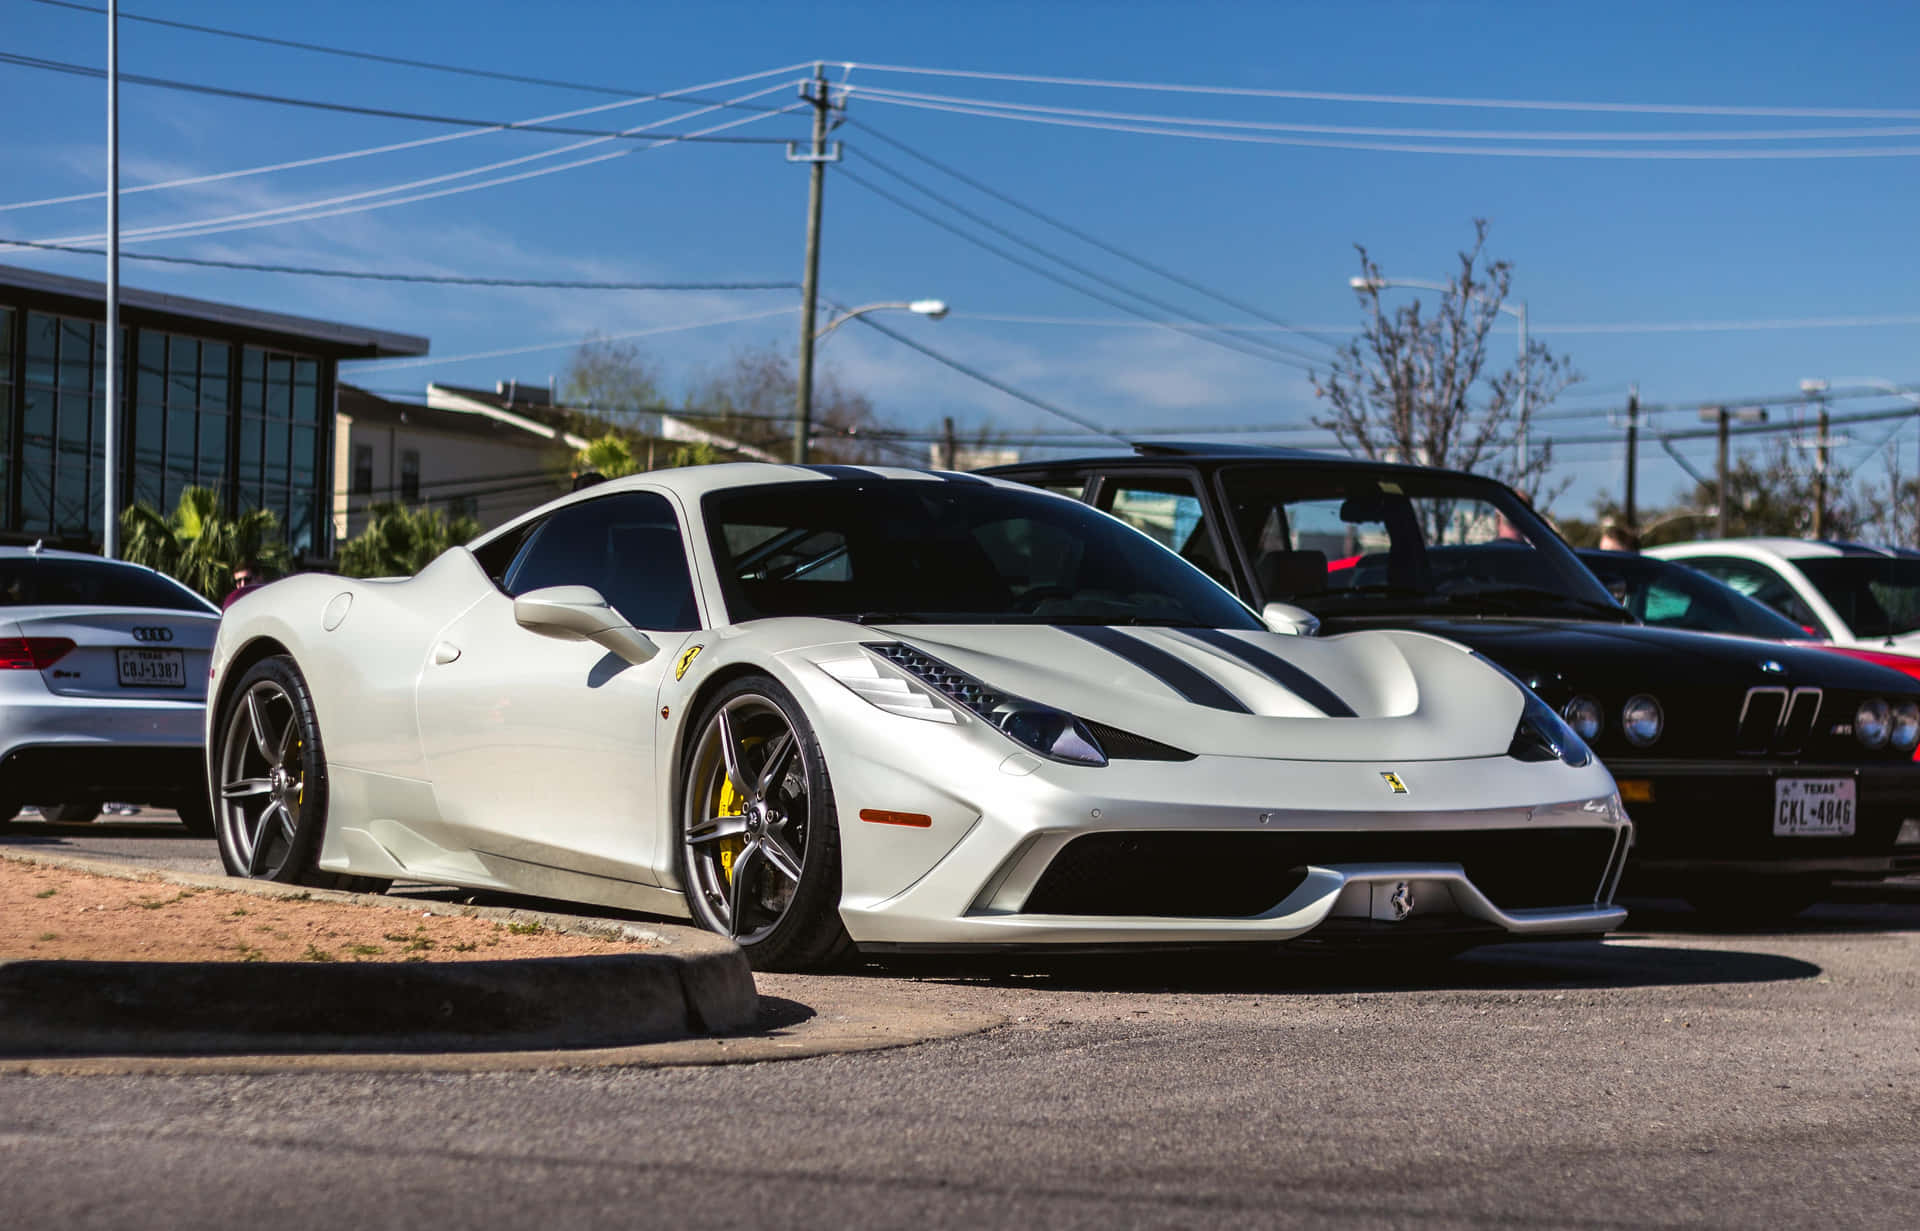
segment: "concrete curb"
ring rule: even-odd
[[[755,1023],[759,999],[745,955],[731,942],[697,929],[442,902],[411,901],[121,865],[102,861],[0,849],[0,858],[93,874],[286,899],[309,899],[541,925],[558,932],[646,942],[652,951],[639,954],[441,963],[183,963],[20,961],[0,963],[0,1054],[29,1054],[522,1050],[621,1046],[746,1029]]]

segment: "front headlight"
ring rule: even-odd
[[[862,644],[874,657],[825,661],[818,666],[878,708],[902,716],[952,723],[956,718],[948,705],[978,717],[1023,747],[1052,760],[1083,766],[1105,766],[1109,761],[1092,732],[1082,720],[1065,711],[1003,692],[921,651],[898,642]]]
[[[1894,705],[1892,709],[1892,724],[1889,739],[1893,747],[1902,750],[1909,750],[1920,744],[1920,703],[1906,701]]]
[[[1604,712],[1599,702],[1590,696],[1576,696],[1567,702],[1562,711],[1563,716],[1574,731],[1582,740],[1590,743],[1598,737],[1604,725]]]
[[[1877,749],[1886,745],[1890,734],[1891,714],[1888,704],[1882,700],[1874,698],[1862,701],[1856,712],[1854,728],[1857,739],[1868,749]]]
[[[1622,730],[1629,742],[1637,747],[1644,748],[1653,744],[1660,738],[1664,727],[1664,715],[1658,700],[1650,695],[1640,694],[1629,699],[1622,708]]]
[[[1523,712],[1509,746],[1508,755],[1523,761],[1536,762],[1558,759],[1575,768],[1587,765],[1591,759],[1591,752],[1577,733],[1530,690],[1526,695]]]

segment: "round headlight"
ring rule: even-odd
[[[1876,698],[1863,701],[1856,712],[1854,728],[1857,739],[1869,749],[1878,749],[1886,744],[1890,735],[1891,717],[1889,706],[1885,701]]]
[[[1641,694],[1630,698],[1623,707],[1621,716],[1622,730],[1629,742],[1637,747],[1648,747],[1659,739],[1664,727],[1664,716],[1658,700],[1649,695]]]
[[[1576,696],[1567,702],[1562,711],[1562,715],[1584,742],[1592,743],[1601,732],[1604,721],[1604,712],[1598,701],[1589,696]]]
[[[1920,743],[1920,703],[1909,701],[1892,706],[1892,723],[1889,739],[1894,748],[1904,750],[1911,749]]]

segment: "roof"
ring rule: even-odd
[[[428,407],[443,412],[469,415],[491,420],[578,451],[587,448],[591,441],[567,429],[578,418],[571,412],[553,407],[549,402],[544,388],[538,388],[538,401],[516,399],[511,392],[505,393],[434,383],[427,387]]]
[[[499,418],[426,404],[392,400],[343,382],[338,385],[337,412],[358,424],[383,424],[452,433],[530,448],[573,448],[543,432],[529,433],[523,427]]]
[[[63,549],[22,546],[0,546],[0,558],[35,558],[85,560],[99,562],[105,558],[97,554]]]
[[[1243,462],[1254,460],[1283,461],[1313,466],[1445,474],[1492,483],[1500,482],[1492,477],[1434,467],[1285,447],[1172,441],[1135,441],[1133,456],[1115,454],[1026,461],[982,469],[979,474],[1028,473],[1088,467],[1143,467],[1178,462],[1201,464]]]
[[[290,348],[324,354],[337,359],[361,359],[427,355],[430,341],[424,337],[249,308],[124,286],[119,289],[119,304],[124,320],[185,329],[208,325],[260,334],[288,344]],[[72,301],[65,310],[85,315],[104,315],[105,283],[0,264],[0,300],[15,290]]]
[[[1770,537],[1755,536],[1751,537],[1695,541],[1662,545],[1647,550],[1654,555],[1679,554],[1692,555],[1722,553],[1753,557],[1771,556],[1782,559],[1827,558],[1846,556],[1865,556],[1884,557],[1898,554],[1891,550],[1858,543],[1829,540],[1806,540],[1780,536]]]

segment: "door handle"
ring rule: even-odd
[[[433,660],[436,665],[446,665],[452,663],[460,657],[462,652],[459,647],[443,641],[437,644],[433,653]]]

